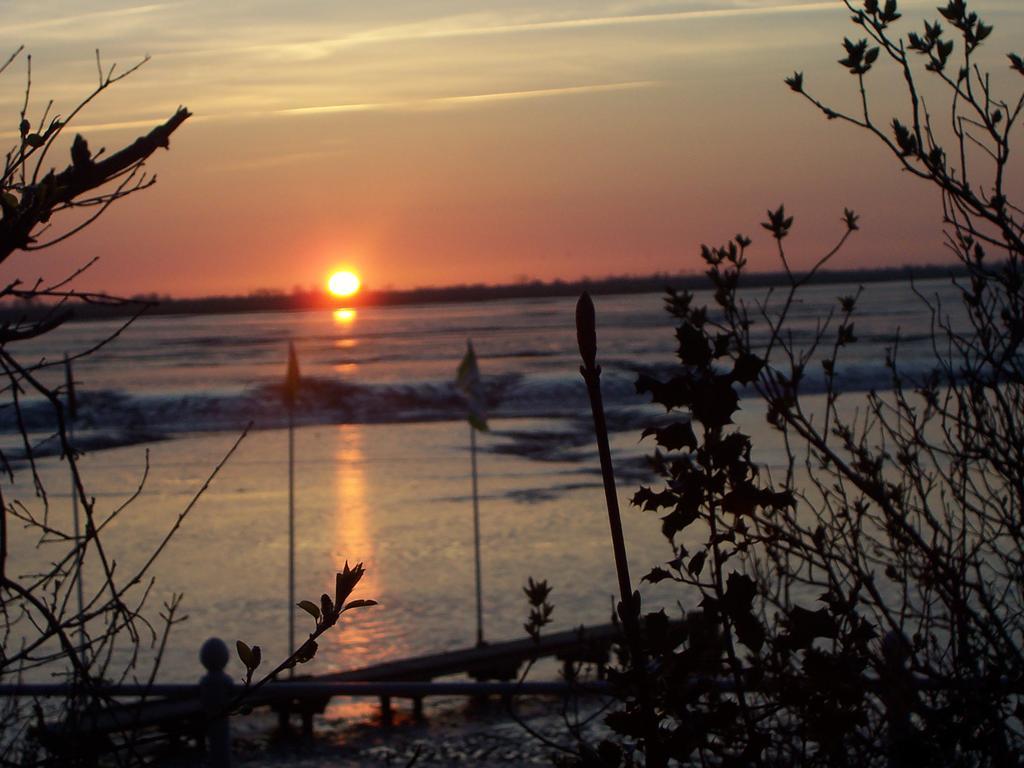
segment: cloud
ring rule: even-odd
[[[591,93],[601,93],[652,88],[662,84],[656,81],[633,81],[629,82],[594,84],[514,91],[509,91],[380,102],[329,104],[269,110],[252,110],[218,114],[195,115],[189,120],[193,124],[200,122],[220,122],[251,119],[272,116],[305,116],[351,112],[420,110],[468,106],[484,103],[553,97]],[[128,130],[149,130],[164,121],[167,117],[154,117],[132,120],[73,125],[74,132],[89,133]],[[0,139],[16,138],[19,134],[15,131],[0,132]]]
[[[836,9],[836,2],[811,2],[761,6],[706,9],[695,9],[658,13],[601,16],[467,27],[422,25],[420,29],[405,30],[398,28],[378,30],[340,39],[338,43],[351,44],[388,42],[412,39],[510,34],[643,24],[653,24],[689,20],[801,13]]]
[[[167,121],[168,115],[164,116],[131,120],[97,123],[88,124],[70,123],[68,127],[68,131],[63,134],[65,137],[69,133],[88,133],[127,130],[147,132]],[[1,131],[0,139],[14,139],[21,135],[16,131]],[[208,116],[193,116],[189,119],[190,123],[202,122],[212,119]]]
[[[41,18],[5,22],[2,33],[7,37],[17,37],[39,32],[58,34],[65,29],[77,38],[95,35],[106,37],[110,34],[110,21],[118,22],[118,31],[123,29],[124,22],[132,17],[141,17],[176,7],[178,3],[155,3],[150,4],[94,11],[69,15],[47,15]]]
[[[276,110],[271,114],[286,115],[303,115],[380,110],[412,109],[467,105],[489,102],[540,98],[589,93],[595,93],[650,88],[658,85],[657,81],[636,81],[630,82],[583,85],[540,89],[438,97],[390,102],[341,104],[312,106]]]
[[[745,60],[769,49],[787,49],[813,38],[805,28],[845,13],[838,0],[564,0],[552,4],[526,0],[514,3],[437,0],[429,4],[408,0],[357,8],[317,2],[298,14],[268,0],[254,0],[252,11],[239,15],[216,3],[176,2],[140,4],[112,11],[108,4],[59,18],[57,2],[42,3],[42,11],[21,10],[7,31],[47,26],[38,36],[51,42],[33,62],[41,94],[71,103],[95,81],[95,65],[66,39],[76,29],[82,41],[106,24],[138,24],[140,32],[103,46],[104,60],[129,57],[134,49],[156,54],[146,73],[91,105],[88,130],[134,129],[167,111],[169,95],[186,100],[196,113],[218,121],[282,115],[447,108],[478,103],[640,87],[687,78],[698,55],[702,69],[714,73],[708,57],[731,58],[740,50]],[[22,94],[17,87],[1,97],[15,107]]]
[[[671,23],[705,19],[722,19],[819,12],[838,10],[835,0],[813,0],[809,2],[797,2],[735,6],[727,8],[705,8],[634,14],[586,16],[552,19],[537,18],[503,22],[494,15],[477,14],[469,14],[435,18],[411,23],[379,27],[337,36],[311,35],[312,30],[295,30],[300,34],[310,35],[305,39],[281,41],[282,29],[273,29],[273,42],[250,43],[228,48],[181,50],[180,54],[193,56],[214,55],[222,56],[226,53],[263,53],[301,60],[311,60],[326,57],[346,48],[407,42],[594,29]]]
[[[502,91],[494,93],[477,93],[461,96],[438,96],[397,101],[386,101],[362,103],[330,104],[323,104],[315,106],[298,106],[285,110],[279,110],[263,114],[284,115],[328,115],[341,112],[360,112],[429,109],[480,103],[491,101],[509,101],[527,98],[543,98],[583,93],[605,93],[609,91],[635,90],[641,88],[652,88],[658,85],[656,81],[647,80],[627,83],[603,83],[595,85],[575,85],[556,88],[542,88],[520,91]]]

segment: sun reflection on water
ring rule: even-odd
[[[341,571],[345,563],[363,562],[368,572],[356,590],[355,598],[371,597],[373,586],[378,580],[375,576],[375,560],[366,514],[366,481],[362,446],[363,432],[359,425],[339,425],[337,435],[337,447],[334,457],[336,498],[333,519],[333,541],[332,554],[335,570]],[[344,616],[329,648],[325,648],[329,655],[329,665],[332,671],[364,666],[374,641],[373,620],[370,614],[373,608],[353,612]],[[334,699],[334,705],[348,716],[359,716],[372,714],[373,706],[371,699]],[[335,320],[343,310],[337,310]]]
[[[366,512],[366,483],[363,447],[364,434],[362,425],[343,424],[338,426],[337,439],[337,449],[334,457],[336,469],[335,476],[337,503],[334,518],[336,566],[340,568],[346,560],[361,560],[369,567],[373,564],[372,541],[369,530]],[[359,587],[364,590],[366,581]]]
[[[374,526],[370,517],[365,451],[366,426],[346,424],[338,426],[336,434],[335,467],[335,504],[332,533],[332,554],[335,569],[340,571],[346,563],[363,562],[368,572],[352,596],[356,599],[380,599],[383,580],[377,569],[377,551]],[[395,640],[392,629],[394,618],[384,613],[384,608],[377,606],[346,613],[325,652],[326,665],[332,672],[361,667],[403,655],[403,650]],[[379,707],[374,699],[355,699],[335,698],[329,710],[329,716],[358,717],[372,717]]]
[[[334,310],[333,317],[335,322],[340,325],[350,325],[354,323],[357,315],[356,310],[352,308],[339,308]]]

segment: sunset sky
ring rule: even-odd
[[[781,82],[794,69],[804,70],[808,89],[843,108],[855,105],[855,83],[837,63],[842,38],[857,33],[840,1],[811,2],[764,0],[430,0],[218,3],[202,0],[162,3],[40,0],[4,3],[3,50],[24,44],[33,57],[33,116],[52,98],[62,115],[96,83],[95,49],[123,68],[147,54],[153,58],[139,72],[101,96],[81,117],[78,127],[94,147],[118,148],[185,105],[195,114],[149,166],[160,178],[156,187],[111,209],[100,223],[55,250],[11,258],[0,279],[58,275],[98,255],[102,259],[78,283],[84,288],[191,296],[321,286],[333,268],[352,267],[371,288],[700,270],[699,246],[745,232],[755,237],[752,266],[763,271],[778,266],[767,236],[758,226],[767,207],[783,202],[796,217],[792,260],[805,264],[839,236],[844,205],[861,212],[863,230],[835,264],[844,267],[943,261],[938,197],[901,173],[878,145],[849,127],[827,121]],[[1024,49],[1024,1],[979,0],[970,5],[996,27],[982,60],[1008,89],[1024,85],[1006,66],[1005,52]],[[5,73],[0,93],[8,143],[14,140],[24,85],[24,57]],[[867,75],[882,117],[900,78],[886,68]],[[903,1],[901,31],[917,30],[938,3]]]

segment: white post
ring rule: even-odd
[[[76,555],[75,562],[75,572],[77,603],[79,622],[78,635],[83,660],[86,660],[86,633],[83,619],[84,613],[84,575],[82,570],[84,550],[81,534],[78,488],[76,480],[73,452],[74,442],[74,422],[77,416],[77,404],[70,358],[66,353],[64,359],[66,381],[68,455]]]
[[[295,552],[295,524],[294,501],[294,405],[289,402],[288,411],[288,453],[289,475],[289,515],[288,519],[289,539],[289,585],[288,608],[288,642],[287,651],[290,655],[295,649]],[[294,667],[290,667],[289,672],[289,677],[294,676]]]
[[[70,479],[71,485],[71,495],[73,510],[73,521],[76,551],[76,586],[78,615],[80,620],[78,632],[81,649],[84,658],[86,642],[84,621],[80,621],[84,615],[83,558],[84,550],[80,535],[80,522],[78,488],[76,483],[74,469],[70,467],[70,462],[74,460],[69,456]],[[68,443],[73,446],[73,426],[69,421],[68,432]]]
[[[288,560],[288,604],[287,608],[288,624],[288,642],[287,649],[289,654],[295,650],[295,511],[294,506],[295,486],[294,477],[295,471],[294,418],[295,405],[299,387],[299,374],[297,358],[295,353],[294,342],[289,342],[288,353],[288,363],[284,386],[284,397],[287,410],[288,426],[288,544],[289,551]],[[289,677],[294,677],[294,666],[289,671]]]
[[[471,451],[473,514],[476,597],[477,645],[483,645],[482,596],[481,575],[480,539],[478,492],[475,429],[470,424]]]

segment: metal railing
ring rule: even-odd
[[[99,735],[124,734],[130,741],[141,729],[168,724],[197,723],[202,729],[201,740],[205,740],[208,764],[213,768],[227,768],[231,763],[230,717],[240,709],[255,706],[279,706],[286,722],[288,710],[302,713],[304,730],[311,735],[313,711],[322,712],[325,703],[334,696],[380,698],[383,722],[390,722],[392,697],[413,699],[416,715],[422,714],[422,700],[427,697],[446,696],[484,697],[561,696],[610,693],[611,687],[607,681],[574,682],[444,681],[331,681],[304,679],[271,682],[250,691],[237,684],[223,671],[228,657],[227,646],[215,637],[205,642],[199,656],[207,672],[198,683],[131,684],[101,685],[90,688],[90,693],[109,701],[113,705],[95,713],[87,713],[76,720],[48,726],[50,741],[64,747]],[[0,684],[0,697],[64,698],[82,690],[70,684],[24,683]],[[138,700],[121,704],[113,703],[120,698]]]

